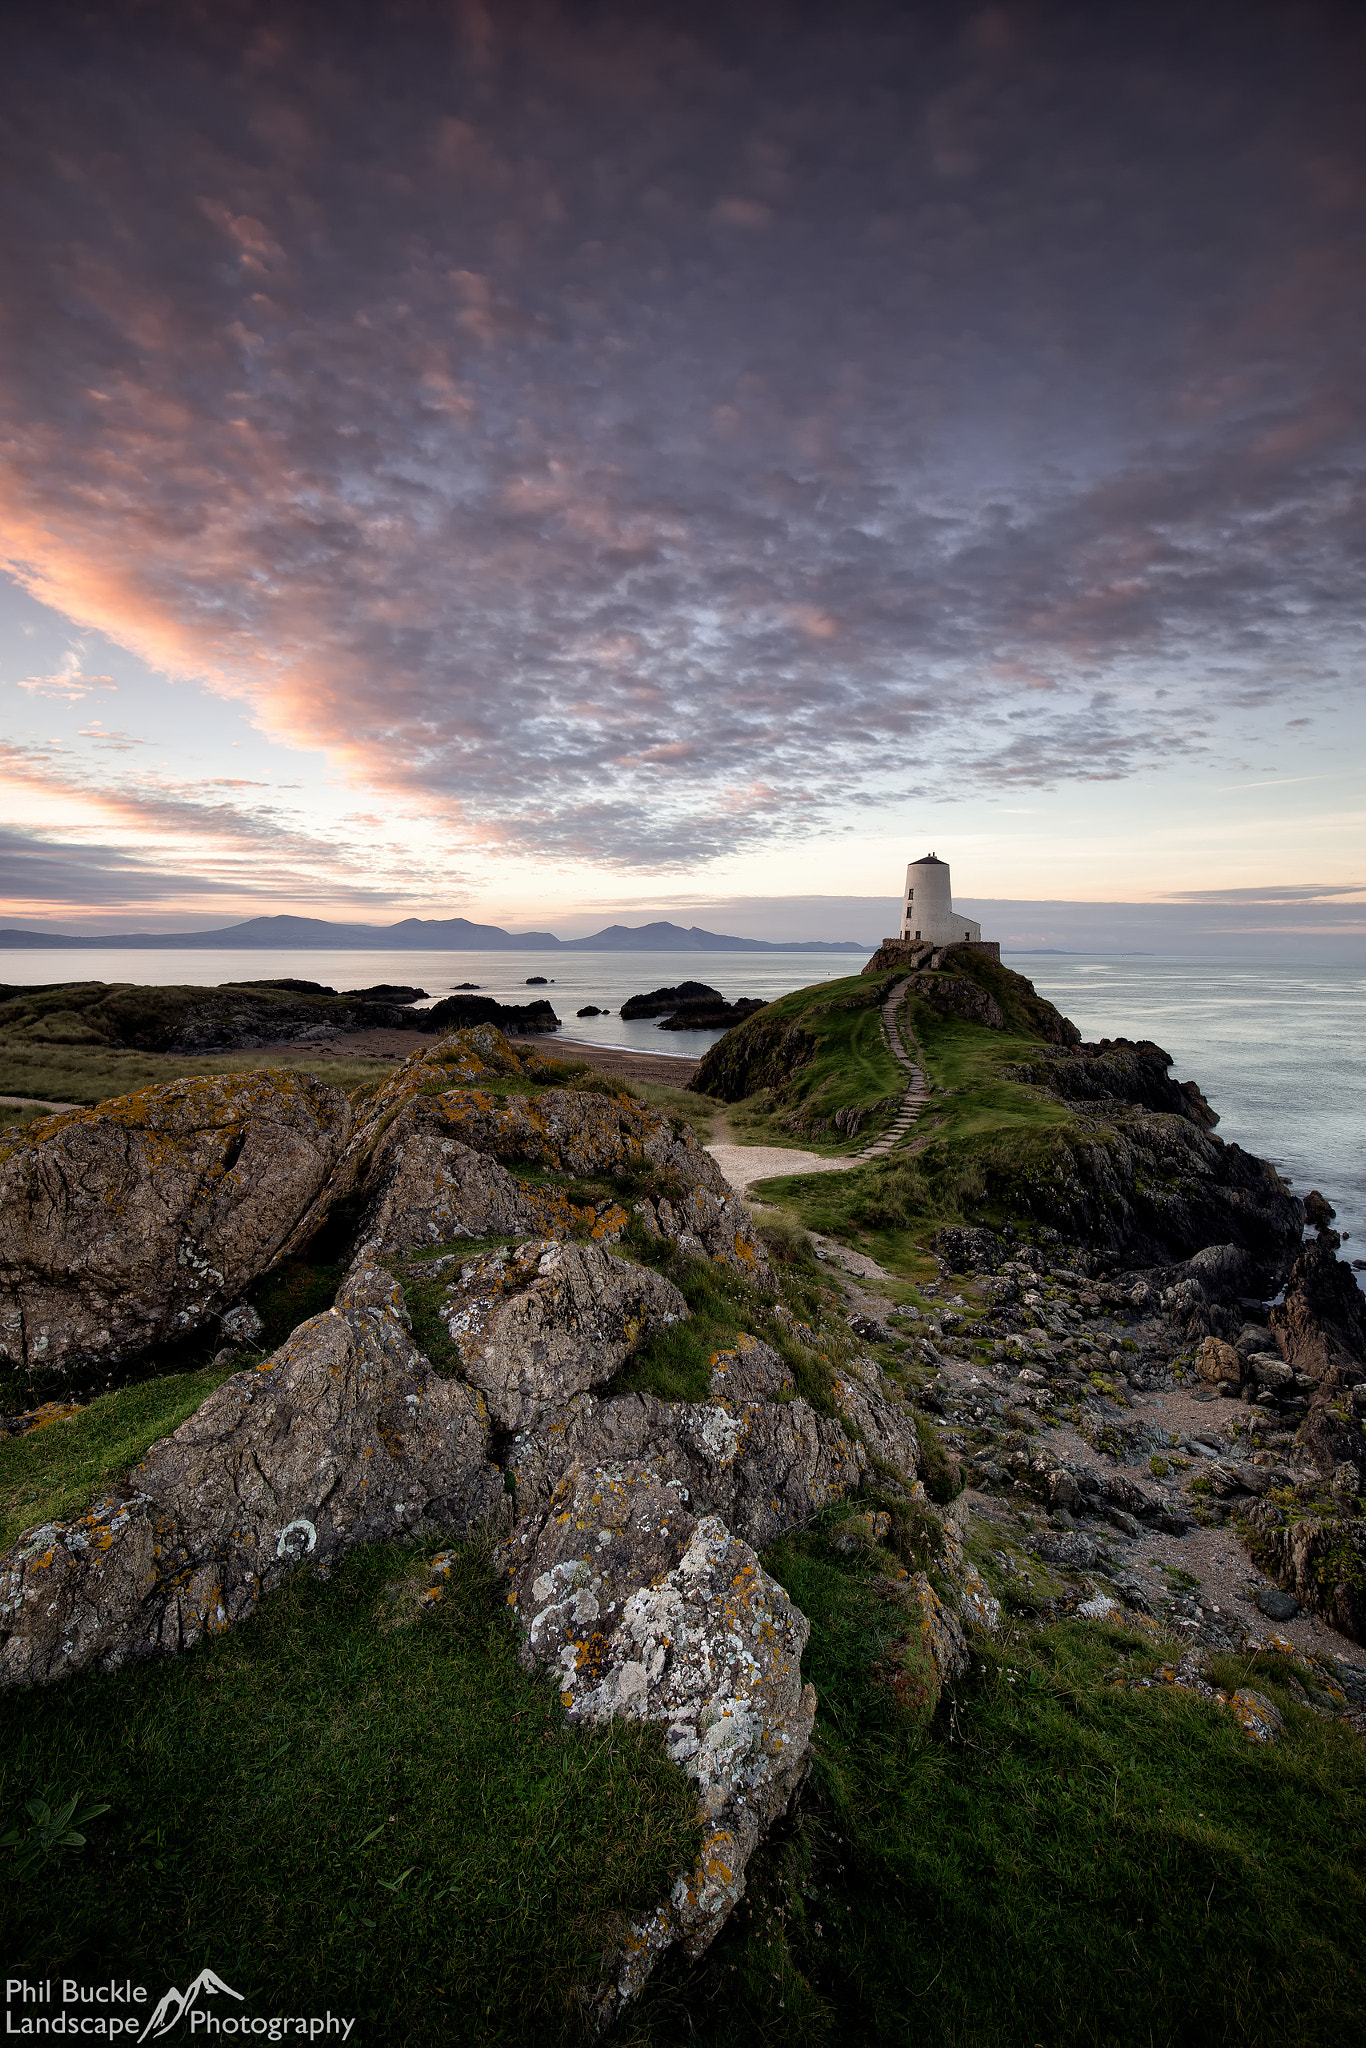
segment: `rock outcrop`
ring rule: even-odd
[[[409,1005],[418,990],[376,988],[339,994],[320,984],[287,978],[205,988],[190,986],[146,986],[92,982],[0,990],[0,1032],[10,1041],[181,1054],[251,1049],[277,1044],[310,1042],[376,1028],[424,1031],[443,1028]]]
[[[301,1324],[269,1358],[230,1379],[83,1515],[29,1530],[0,1562],[0,1684],[34,1685],[184,1647],[243,1618],[297,1565],[324,1566],[351,1543],[426,1533],[491,1536],[527,1661],[551,1672],[571,1720],[649,1719],[696,1790],[703,1853],[609,1958],[599,2017],[609,2018],[673,1942],[699,1955],[744,1892],[746,1862],[806,1771],[816,1700],[800,1669],[809,1624],[759,1562],[759,1551],[868,1485],[927,1519],[916,1425],[895,1384],[870,1357],[836,1363],[814,1408],[777,1349],[746,1332],[712,1359],[707,1399],[680,1403],[610,1388],[640,1343],[689,1314],[684,1292],[654,1266],[625,1254],[651,1239],[650,1258],[721,1261],[753,1283],[768,1270],[749,1218],[691,1132],[607,1089],[562,1087],[563,1072],[491,1031],[473,1031],[413,1059],[363,1106],[295,1079],[180,1085],[38,1130],[15,1186],[67,1188],[70,1216],[121,1203],[150,1237],[121,1269],[144,1317],[217,1313],[253,1274],[339,1214],[358,1249],[332,1309]],[[902,1677],[914,1669],[929,1710],[966,1655],[963,1622],[923,1573],[888,1580],[907,1615]],[[945,1530],[942,1561],[968,1618],[992,1626],[991,1598]],[[434,1363],[417,1347],[403,1286],[445,1334],[423,1322]],[[261,1335],[253,1309],[225,1316],[224,1334]],[[93,1227],[78,1243],[88,1279],[105,1241]],[[864,1517],[876,1545],[892,1518],[878,1505]],[[461,1255],[461,1237],[506,1241]]]
[[[620,1716],[662,1724],[668,1753],[696,1786],[705,1835],[696,1867],[681,1874],[655,1912],[632,1926],[614,1962],[599,2008],[604,2020],[639,1990],[659,1956],[676,1941],[693,1957],[704,1952],[743,1893],[745,1866],[766,1829],[785,1807],[805,1772],[817,1698],[799,1669],[810,1625],[745,1544],[716,1515],[695,1519],[653,1472],[628,1467],[608,1472],[575,1467],[540,1528],[516,1584],[530,1652],[553,1669],[568,1718],[592,1723]]]
[[[25,1373],[64,1373],[107,1365],[200,1328],[272,1264],[328,1184],[345,1150],[352,1116],[347,1096],[306,1076],[262,1073],[171,1082],[100,1107],[41,1120],[0,1146],[0,1356]]]
[[[503,1033],[530,1034],[552,1033],[559,1029],[560,1021],[550,1002],[542,998],[520,1005],[506,1005],[482,995],[452,994],[419,1015],[422,1029],[438,1032],[458,1032],[477,1026],[493,1026]]]
[[[533,1240],[469,1262],[436,1309],[458,1353],[465,1377],[483,1393],[496,1426],[506,1430],[526,1430],[577,1393],[608,1383],[644,1336],[688,1317],[689,1311],[680,1291],[662,1275],[591,1245],[552,1240]]]
[[[433,1528],[464,1536],[507,1519],[502,1476],[487,1459],[488,1415],[482,1396],[465,1382],[436,1375],[417,1351],[397,1283],[380,1268],[364,1264],[353,1270],[333,1310],[304,1323],[271,1359],[224,1382],[182,1426],[82,1517],[31,1529],[0,1563],[0,1684],[40,1684],[92,1666],[111,1669],[135,1657],[179,1649],[239,1620],[304,1557],[323,1565],[344,1546]]]

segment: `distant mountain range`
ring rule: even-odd
[[[123,934],[93,937],[0,927],[0,949],[147,949],[300,950],[305,949],[451,951],[469,950],[734,952],[835,950],[868,954],[873,948],[859,942],[774,942],[712,933],[696,927],[685,929],[661,920],[636,928],[616,924],[586,938],[565,941],[548,932],[510,933],[500,927],[476,924],[462,918],[431,920],[409,918],[387,927],[339,923],[288,915],[258,917],[230,927],[196,932]]]

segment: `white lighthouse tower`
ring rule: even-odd
[[[981,942],[981,926],[953,910],[949,866],[932,852],[907,867],[899,937],[903,941],[926,941],[939,945]]]

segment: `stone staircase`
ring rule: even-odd
[[[895,1012],[910,983],[903,980],[892,989],[883,1007],[882,1018],[885,1040],[908,1082],[901,1106],[891,1126],[880,1134],[870,1145],[850,1159],[849,1165],[860,1164],[888,1153],[904,1140],[929,1099],[928,1085],[923,1070],[915,1064],[903,1046],[896,1022]]]

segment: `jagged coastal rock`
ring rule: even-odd
[[[353,1097],[286,1075],[176,1084],[34,1125],[0,1147],[0,1340],[13,1369],[71,1380],[212,1322],[237,1345],[262,1335],[247,1290],[326,1235],[336,1300],[224,1383],[83,1512],[28,1529],[0,1560],[0,1685],[34,1686],[179,1650],[244,1618],[295,1568],[326,1569],[349,1545],[396,1537],[483,1538],[493,1553],[526,1667],[546,1672],[570,1721],[650,1721],[695,1792],[703,1851],[605,1957],[594,2009],[605,2024],[673,1943],[700,1955],[744,1893],[747,1861],[804,1779],[820,1704],[800,1668],[810,1629],[767,1548],[817,1524],[837,1555],[869,1571],[888,1620],[878,1673],[900,1706],[927,1715],[971,1663],[971,1631],[997,1628],[1001,1614],[948,1503],[958,1480],[1036,1505],[1048,1518],[1036,1556],[1059,1573],[1096,1573],[1067,1610],[1102,1624],[1146,1608],[1107,1545],[1235,1517],[1254,1556],[1295,1600],[1366,1639],[1366,1312],[1324,1210],[1305,1243],[1304,1208],[1268,1164],[1218,1139],[1210,1106],[1150,1042],[1089,1045],[1026,984],[985,956],[946,946],[894,965],[918,1017],[1034,1041],[1008,1083],[1046,1111],[1037,1144],[981,1181],[983,1208],[922,1238],[946,1285],[934,1313],[866,1299],[833,1340],[787,1307],[754,1220],[691,1129],[480,1024],[460,1031]],[[707,1055],[698,1085],[731,1102],[756,1095],[844,1138],[875,1105],[821,1097],[829,1029],[881,1029],[886,980],[753,1015]],[[1124,1390],[1170,1389],[1180,1378],[1208,1408],[1257,1418],[1244,1453],[1205,1445],[1200,1498],[1177,1486],[1162,1444]],[[724,1286],[745,1328],[697,1362],[684,1400],[642,1390],[641,1361],[705,1324],[707,1289]],[[1276,1709],[1244,1689],[1228,1700],[1185,1660],[1169,1680],[1228,1706],[1257,1741],[1277,1738]],[[971,1343],[965,1337],[951,1276],[971,1276]],[[871,1258],[844,1250],[845,1278],[887,1278]],[[1239,1648],[1201,1617],[1201,1646]],[[900,1383],[915,1363],[919,1419]]]
[[[352,1130],[348,1096],[303,1075],[261,1074],[173,1082],[101,1107],[40,1120],[0,1147],[0,1357],[21,1370],[65,1373],[113,1362],[191,1332],[225,1307],[274,1262],[337,1168]]]
[[[51,1682],[94,1665],[110,1670],[134,1657],[189,1647],[204,1634],[236,1623],[305,1556],[322,1566],[347,1545],[433,1527],[458,1536],[501,1523],[508,1509],[500,1472],[488,1461],[488,1413],[481,1395],[467,1383],[433,1373],[413,1342],[399,1287],[384,1270],[363,1262],[354,1268],[331,1311],[304,1323],[272,1358],[226,1381],[122,1482],[77,1519],[30,1530],[0,1563],[0,1684]]]
[[[177,1084],[34,1127],[5,1157],[10,1215],[48,1217],[48,1236],[10,1234],[15,1363],[32,1365],[35,1330],[47,1331],[41,1364],[83,1359],[98,1313],[106,1353],[133,1356],[173,1325],[216,1314],[242,1340],[261,1326],[233,1296],[316,1230],[348,1217],[354,1258],[332,1308],[301,1323],[275,1352],[234,1375],[83,1514],[29,1529],[0,1561],[0,1684],[35,1685],[182,1649],[242,1619],[298,1563],[324,1567],[348,1544],[407,1535],[493,1536],[530,1661],[551,1667],[571,1718],[650,1718],[696,1789],[706,1838],[701,1861],[626,1939],[601,1991],[604,2013],[631,1994],[670,1942],[701,1952],[742,1893],[748,1857],[805,1772],[816,1701],[799,1668],[809,1625],[758,1563],[757,1549],[863,1485],[875,1442],[908,1491],[917,1488],[915,1423],[869,1359],[836,1382],[834,1416],[810,1408],[777,1351],[749,1334],[714,1359],[711,1399],[690,1405],[604,1389],[645,1339],[690,1315],[679,1288],[624,1248],[628,1237],[724,1265],[765,1305],[771,1296],[761,1240],[692,1131],[611,1092],[553,1085],[559,1071],[484,1026],[413,1058],[358,1111],[344,1095],[292,1079]],[[414,1340],[404,1275],[420,1279],[449,1346],[438,1369]],[[631,1201],[579,1199],[533,1177],[547,1171],[630,1189]],[[109,1214],[136,1223],[116,1267]],[[122,1286],[121,1320],[92,1289]],[[512,1242],[463,1256],[458,1246],[493,1235]],[[489,1084],[512,1080],[538,1089],[501,1098]]]

